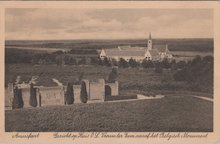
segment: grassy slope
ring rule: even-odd
[[[7,83],[15,81],[17,75],[21,75],[21,81],[30,81],[31,76],[40,76],[37,80],[37,85],[50,86],[56,86],[57,84],[52,81],[52,78],[55,78],[65,85],[71,79],[77,79],[81,73],[85,73],[84,74],[83,78],[91,80],[100,79],[100,78],[107,79],[111,69],[110,67],[97,66],[71,66],[69,65],[61,68],[55,65],[46,65],[34,66],[26,64],[6,64],[6,75],[5,84],[7,87]],[[191,92],[192,87],[184,82],[175,82],[172,76],[173,72],[166,70],[163,71],[163,74],[158,74],[154,72],[154,69],[149,69],[127,68],[119,68],[119,90],[122,95],[129,93],[134,94],[140,93],[148,95],[151,92],[160,94],[166,91],[178,92],[181,91],[187,91]],[[209,92],[212,96],[212,88],[206,87],[206,89],[201,89],[204,91],[196,91],[199,92],[204,92],[208,93]]]
[[[111,132],[122,131],[138,132],[155,131],[204,131],[213,131],[213,103],[191,97],[166,97],[162,99],[135,101],[130,102],[110,103],[82,104],[77,104],[69,106],[61,106],[31,109],[25,109],[9,111],[6,111],[5,123],[6,131],[107,131]]]

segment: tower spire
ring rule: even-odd
[[[151,33],[149,33],[148,46],[148,50],[151,50],[152,48],[152,40]]]
[[[151,31],[149,34],[149,40],[152,40],[151,35]]]

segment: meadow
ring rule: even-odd
[[[123,95],[132,94],[143,94],[148,95],[166,93],[195,93],[193,92],[205,93],[206,96],[212,97],[212,87],[206,87],[203,89],[196,89],[186,82],[175,81],[173,77],[174,72],[169,69],[164,69],[162,74],[158,74],[160,73],[155,73],[154,68],[145,69],[143,68],[134,68],[129,67],[129,68],[118,68],[119,93]],[[94,80],[99,79],[103,79],[107,80],[108,76],[111,71],[111,67],[103,66],[98,66],[84,65],[80,66],[68,65],[62,67],[55,65],[42,65],[20,64],[7,64],[5,68],[6,68],[5,87],[10,82],[14,82],[17,76],[21,76],[21,82],[29,82],[33,76],[38,76],[35,86],[56,86],[57,84],[51,80],[54,78],[60,81],[63,85],[67,85],[67,81],[72,81],[77,82],[78,78],[83,74],[83,79]]]
[[[111,102],[84,104],[77,104],[66,106],[57,106],[23,109],[19,109],[5,112],[5,122],[6,120],[5,128],[6,132],[56,132],[65,132],[69,131],[72,132],[76,131],[83,132],[151,132],[213,132],[213,103],[192,97],[167,96],[161,99],[150,100],[128,101],[117,103]]]

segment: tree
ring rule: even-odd
[[[36,88],[34,88],[32,82],[30,85],[30,95],[29,104],[33,107],[37,107],[37,101],[36,92]]]
[[[77,65],[77,63],[76,59],[75,59],[71,57],[69,61],[71,65]]]
[[[57,66],[63,66],[64,65],[64,61],[62,55],[60,55],[55,58]]]
[[[125,59],[121,58],[120,57],[119,63],[119,67],[121,67],[125,68],[129,67],[129,64],[128,63]]]
[[[19,90],[17,86],[16,85],[14,89],[13,92],[14,90],[14,95],[12,103],[12,109],[22,108],[24,104],[23,101],[22,96],[22,92],[20,88]]]
[[[74,102],[74,97],[73,84],[72,82],[68,82],[67,85],[67,89],[65,95],[65,100],[66,104],[73,104]]]
[[[179,61],[179,63],[178,61],[176,65],[177,69],[184,69],[182,68],[186,67],[186,62],[184,61]]]
[[[154,65],[153,61],[144,59],[142,62],[142,66],[145,68],[153,68],[154,66]]]
[[[108,77],[108,82],[112,83],[116,81],[117,81],[118,75],[118,69],[115,67],[113,67],[111,72],[110,73]]]
[[[116,59],[112,59],[112,65],[114,66],[118,66],[118,61]]]
[[[174,79],[177,81],[184,81],[188,83],[192,90],[209,92],[213,92],[213,62],[211,57],[203,59],[200,58],[202,57],[196,57],[190,62],[188,62],[186,66],[182,69],[177,71],[174,75]],[[204,62],[205,61],[207,62]]]
[[[53,54],[64,54],[64,52],[60,50],[53,52]]]
[[[82,71],[78,77],[78,83],[79,85],[82,81],[84,74]]]
[[[86,88],[86,84],[83,80],[81,84],[80,98],[81,102],[83,103],[87,103],[88,97],[87,91]]]
[[[170,68],[170,64],[168,59],[166,58],[165,57],[161,63],[163,68],[167,69]]]
[[[173,59],[170,64],[171,68],[172,71],[176,70],[177,66],[176,61],[177,60]]]
[[[129,58],[129,65],[132,67],[137,67],[138,65],[139,64],[135,61],[137,60],[135,60],[131,58],[130,60]]]
[[[201,63],[202,59],[201,56],[197,55],[192,61],[191,65],[194,66],[195,66]]]
[[[101,62],[100,58],[92,57],[90,59],[92,65],[100,65],[100,60]]]
[[[163,73],[163,68],[161,63],[159,61],[157,64],[156,62],[155,68],[155,72],[158,73]]]
[[[111,67],[109,66],[111,66],[111,62],[110,61],[106,56],[103,61],[103,65]]]
[[[86,63],[86,58],[83,58],[79,60],[78,63],[80,65],[85,65]]]

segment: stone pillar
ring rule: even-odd
[[[103,99],[101,100],[105,101],[105,83],[104,79],[99,79],[99,82],[101,86],[100,85],[100,90],[102,94]]]
[[[40,89],[38,88],[36,88],[36,93],[37,103],[37,107],[40,107],[41,105],[40,99],[41,101],[40,94]]]
[[[85,82],[86,86],[87,93],[88,97],[88,100],[90,100],[90,87],[89,80],[82,80]]]
[[[60,88],[60,98],[61,104],[65,105],[65,89],[62,85]]]
[[[13,89],[13,83],[8,83],[8,90],[10,93],[14,93],[13,92],[14,87]]]
[[[119,94],[118,90],[119,84],[118,86],[118,81],[115,81],[115,96],[118,96]]]
[[[81,85],[73,85],[74,97],[74,103],[81,103],[80,97]]]
[[[61,98],[63,101],[63,105],[67,104],[65,102],[65,95],[66,91],[64,86],[62,86],[61,94]]]

